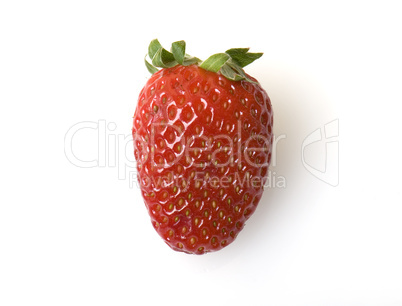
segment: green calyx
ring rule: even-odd
[[[148,71],[152,74],[158,71],[157,67],[162,68],[168,68],[173,67],[179,64],[186,66],[194,64],[201,62],[201,60],[195,57],[193,57],[185,53],[185,49],[186,45],[184,41],[178,41],[173,43],[171,48],[171,52],[164,49],[157,39],[153,39],[148,48],[148,55],[151,60],[152,64],[149,63],[145,57],[145,63]]]
[[[157,39],[153,39],[148,48],[148,56],[151,60],[150,64],[145,57],[145,64],[149,72],[152,74],[158,71],[158,68],[169,68],[178,65],[188,66],[193,64],[197,64],[202,68],[216,73],[219,72],[228,79],[235,81],[245,80],[255,83],[250,79],[249,79],[243,69],[243,68],[262,56],[264,53],[250,53],[248,48],[235,48],[227,50],[225,53],[218,53],[211,56],[204,61],[202,61],[185,53],[186,45],[184,41],[178,41],[173,43],[170,52],[163,48]]]

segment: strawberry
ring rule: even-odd
[[[221,249],[233,242],[247,220],[255,210],[261,198],[271,156],[273,135],[272,131],[273,117],[270,99],[257,80],[245,73],[243,67],[260,57],[263,53],[250,53],[247,48],[232,49],[213,55],[203,62],[186,54],[184,41],[174,42],[170,52],[163,48],[157,40],[153,40],[149,46],[148,55],[152,62],[144,61],[152,75],[140,93],[134,116],[132,133],[134,142],[134,153],[137,163],[139,185],[154,228],[173,250],[195,254],[200,254]]]

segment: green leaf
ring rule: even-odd
[[[182,65],[187,66],[201,62],[201,60],[200,59],[196,57],[192,57],[188,55],[186,55],[182,64]]]
[[[173,54],[162,48],[158,50],[152,59],[152,64],[157,67],[166,68],[175,66],[177,63],[174,58]]]
[[[248,52],[249,48],[233,48],[235,49],[230,49],[225,52],[232,58],[232,60],[242,68],[250,64],[263,55],[263,53],[252,53]]]
[[[144,59],[146,67],[151,74],[153,74],[157,72],[158,70],[158,69],[149,63],[146,59],[146,58]]]
[[[259,83],[249,78],[245,72],[243,68],[236,64],[233,60],[229,60],[225,65],[227,65],[231,67],[239,76],[237,80],[245,80],[251,83],[257,84]]]
[[[211,56],[200,65],[201,68],[214,72],[218,72],[220,69],[227,61],[230,57],[228,54],[224,53],[218,53]]]
[[[249,50],[249,48],[233,48],[228,50],[224,53],[230,54],[228,55],[237,54],[244,54],[248,52]]]
[[[244,79],[244,77],[235,71],[231,66],[226,63],[221,67],[220,71],[226,78],[230,80],[237,81]]]
[[[148,48],[148,55],[151,59],[152,60],[157,52],[159,50],[163,48],[159,41],[157,39],[153,39],[155,40],[152,40]]]
[[[186,46],[185,41],[179,41],[172,43],[172,46],[171,50],[175,59],[179,64],[183,64],[183,63],[185,56],[185,48]]]
[[[230,67],[245,79],[247,77],[242,67],[240,66],[235,62],[231,59],[226,63],[230,66]]]

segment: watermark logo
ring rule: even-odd
[[[104,120],[79,122],[73,125],[66,132],[64,142],[64,149],[66,158],[72,165],[82,168],[117,168],[117,176],[119,180],[128,180],[130,188],[141,187],[152,179],[166,183],[166,178],[149,178],[140,183],[137,179],[137,163],[134,157],[136,149],[136,142],[141,141],[130,134],[118,133],[116,123]],[[210,138],[184,139],[173,148],[179,151],[184,150],[181,156],[184,160],[193,158],[203,150],[210,150],[210,163],[218,167],[224,167],[238,165],[246,163],[252,167],[256,168],[266,167],[268,162],[264,157],[269,151],[270,157],[270,167],[263,176],[241,184],[257,184],[267,188],[285,188],[287,184],[285,175],[278,173],[277,160],[279,143],[288,139],[286,135],[274,135],[272,139],[252,136],[246,142],[248,149],[242,149],[226,135],[214,135],[212,142],[218,144],[218,148],[213,149]],[[301,162],[307,171],[320,180],[334,187],[339,184],[339,120],[336,119],[315,130],[304,138],[301,144]],[[80,156],[75,140],[86,133],[90,134],[91,139],[97,142],[96,155],[89,157]],[[151,150],[136,150],[140,161],[151,159],[157,167],[164,167],[164,160],[159,161],[158,156]],[[324,149],[324,165],[320,167],[311,161],[311,155],[307,149],[318,146]],[[224,177],[208,178],[202,182],[192,178],[193,184],[208,184],[212,186],[217,183],[222,186],[226,184],[224,180],[236,178],[234,173],[232,178]],[[157,140],[158,134],[152,134],[149,143],[140,142],[140,147],[144,148],[148,145],[157,146]],[[197,174],[201,174],[204,162],[193,162],[197,170]],[[202,147],[195,147],[190,144],[195,142],[202,143]],[[177,154],[168,165],[176,163],[178,159]],[[259,156],[263,157],[259,159],[250,159],[250,156]],[[241,122],[238,126],[239,138],[241,134]],[[227,160],[219,159],[223,152]],[[244,158],[235,160],[234,156],[241,157],[242,153]],[[239,169],[239,174],[244,170]]]
[[[118,180],[125,180],[129,171],[136,168],[136,162],[133,155],[133,140],[131,134],[120,134],[116,133],[117,125],[113,122],[106,123],[106,120],[98,120],[97,122],[87,121],[75,124],[69,128],[65,135],[64,144],[64,150],[67,160],[76,167],[85,168],[90,168],[97,167],[102,168],[106,167],[111,168],[117,168],[118,176]],[[97,138],[97,155],[92,158],[85,158],[78,156],[75,149],[74,142],[75,138],[79,137],[79,133],[88,132],[88,131],[92,133],[92,138]]]
[[[339,182],[339,119],[336,119],[315,130],[305,138],[302,144],[302,150],[301,150],[303,166],[314,176],[324,182],[332,186],[338,186]],[[325,162],[322,170],[317,167],[312,165],[307,162],[306,153],[305,155],[306,148],[316,144],[324,147],[324,157]]]

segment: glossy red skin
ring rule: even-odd
[[[259,84],[246,81],[230,81],[220,74],[207,71],[195,65],[185,67],[180,65],[171,68],[165,68],[152,75],[140,93],[133,124],[134,152],[138,165],[138,178],[145,203],[155,229],[172,249],[189,253],[200,254],[221,249],[232,242],[256,208],[263,193],[263,179],[267,176],[269,163],[271,158],[273,114],[269,97]]]

